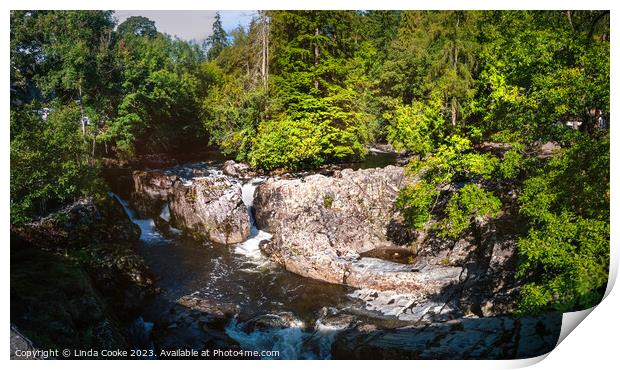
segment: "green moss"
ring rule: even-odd
[[[334,200],[332,196],[328,194],[329,195],[325,195],[323,199],[323,204],[326,209],[332,208]]]

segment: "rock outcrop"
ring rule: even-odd
[[[141,171],[135,171],[133,176],[134,182],[134,190],[131,196],[131,205],[141,218],[154,218],[159,227],[169,225],[186,232],[185,234],[196,239],[206,239],[219,244],[234,244],[244,241],[250,234],[251,222],[246,208],[242,201],[241,186],[212,168],[206,166],[194,165],[163,170]],[[161,219],[162,210],[166,210],[166,219]]]
[[[108,198],[97,200],[89,197],[77,201],[50,215],[39,220],[17,226],[12,226],[11,230],[12,246],[26,245],[59,255],[68,255],[77,260],[87,272],[95,286],[106,298],[115,311],[123,315],[131,316],[140,310],[143,302],[155,292],[153,276],[135,247],[139,237],[139,228],[129,220],[122,207],[114,199]]]
[[[179,298],[166,314],[162,316],[156,324],[153,335],[153,339],[160,350],[173,351],[181,349],[192,349],[200,351],[207,349],[236,350],[240,349],[239,344],[230,338],[225,332],[225,328],[231,318],[239,312],[239,308],[234,304],[206,298],[192,294]],[[165,356],[169,359],[175,357]]]
[[[377,330],[371,325],[358,326],[338,333],[332,346],[333,359],[512,359],[536,357],[550,352],[555,347],[560,333],[562,318],[561,313],[547,316],[518,318],[510,317],[476,318],[467,318],[418,326],[403,327],[390,330],[385,329]]]
[[[175,186],[172,195],[169,200],[169,204],[172,224],[176,227],[197,238],[205,237],[214,242],[227,245],[243,242],[250,234],[250,220],[247,209],[242,200],[241,187],[231,182],[225,176],[212,176],[194,180],[189,186],[179,182]]]
[[[181,180],[178,175],[167,173],[161,170],[153,170],[149,171],[133,171],[133,178],[134,188],[131,196],[130,203],[132,207],[141,218],[148,218],[158,215],[162,207],[168,200],[173,191],[174,185]]]
[[[335,173],[333,177],[314,175],[299,179],[287,180],[269,179],[258,187],[254,203],[258,227],[275,235],[272,241],[263,250],[288,270],[301,275],[325,281],[381,290],[410,291],[423,291],[431,295],[446,285],[457,282],[462,269],[456,266],[435,266],[428,268],[415,263],[413,256],[405,264],[361,255],[381,255],[381,249],[393,254],[401,250],[403,255],[411,254],[410,244],[399,245],[388,239],[388,226],[396,222],[400,216],[393,206],[400,189],[409,181],[401,167],[389,166],[381,169],[354,170],[346,169]]]
[[[10,340],[10,360],[31,360],[46,359],[50,357],[48,357],[40,354],[30,340],[18,331],[18,329],[11,325]]]
[[[244,163],[239,163],[232,160],[229,160],[224,163],[222,167],[222,171],[225,175],[243,179],[248,179],[256,176],[256,172],[252,171],[249,165]]]
[[[128,218],[119,204],[111,198],[96,200],[92,198],[84,198],[38,221],[11,226],[11,321],[40,348],[129,349],[122,325],[133,320],[142,310],[144,303],[157,292],[151,272],[135,249],[140,232]]]
[[[258,187],[254,203],[258,227],[274,235],[271,242],[262,247],[263,251],[289,271],[308,277],[365,289],[359,298],[368,301],[375,293],[388,292],[406,305],[401,307],[386,304],[393,299],[368,304],[368,308],[409,321],[450,320],[464,315],[491,316],[510,312],[515,298],[517,282],[514,277],[515,249],[515,223],[508,213],[493,222],[478,220],[459,240],[441,239],[428,232],[413,232],[403,221],[403,217],[393,205],[400,189],[413,179],[406,177],[401,167],[389,166],[384,168],[353,171],[349,169],[337,171],[330,177],[318,174],[295,179],[269,179]]]

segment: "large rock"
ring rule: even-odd
[[[141,218],[153,218],[160,229],[164,229],[169,225],[182,230],[190,237],[209,240],[221,244],[234,244],[244,241],[250,234],[250,218],[241,196],[241,186],[211,167],[201,163],[191,165],[174,167],[163,170],[137,171],[133,172],[134,188],[130,203]]]
[[[196,179],[190,183],[177,182],[174,186],[172,194],[169,198],[169,207],[173,225],[196,238],[206,238],[214,242],[222,244],[234,244],[244,241],[250,234],[251,222],[247,209],[242,200],[242,194],[241,187],[223,176],[210,176]]]
[[[134,171],[133,176],[134,188],[130,200],[130,204],[141,218],[149,218],[158,215],[164,203],[166,203],[172,193],[174,184],[182,180],[175,174],[167,173],[162,170],[152,170],[150,171]]]
[[[256,176],[256,172],[252,171],[249,165],[244,163],[238,163],[232,160],[229,160],[223,163],[222,172],[226,175],[239,178],[246,179]]]
[[[409,181],[401,167],[389,166],[381,169],[354,170],[346,169],[335,173],[333,177],[314,175],[299,179],[285,180],[269,179],[258,187],[254,203],[258,227],[274,234],[273,240],[263,248],[274,261],[278,262],[291,272],[328,282],[345,284],[357,287],[399,291],[422,291],[428,294],[436,293],[447,285],[457,282],[462,269],[454,266],[413,265],[414,257],[404,264],[360,255],[372,255],[393,254],[399,250],[411,254],[409,244],[399,245],[388,239],[388,228],[400,215],[392,206],[400,190]],[[380,253],[376,250],[386,250],[390,253]]]
[[[536,357],[550,352],[555,346],[559,337],[562,319],[562,314],[552,314],[547,316],[515,318],[514,317],[470,318],[391,329],[376,330],[362,326],[349,329],[338,333],[332,347],[333,358],[338,359],[511,359]]]

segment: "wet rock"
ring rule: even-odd
[[[36,221],[17,226],[12,226],[11,231],[12,245],[27,245],[53,253],[74,258],[88,274],[95,287],[121,319],[129,318],[138,312],[146,299],[156,293],[153,276],[146,264],[135,248],[140,234],[139,228],[131,222],[120,204],[112,198],[96,200],[92,198],[83,198],[48,216]],[[97,314],[96,309],[75,317],[79,322],[91,320],[90,314]],[[83,302],[76,302],[76,306],[85,307],[92,306],[93,301],[86,298]]]
[[[128,327],[128,334],[131,344],[134,348],[147,349],[151,348],[152,344],[151,339],[151,334],[153,327],[153,323],[144,321],[143,317],[139,317]]]
[[[244,332],[249,333],[256,331],[262,331],[276,329],[281,329],[295,327],[303,327],[303,322],[296,318],[294,314],[290,312],[281,312],[276,314],[266,314],[255,317],[245,322],[241,325]]]
[[[247,179],[255,176],[256,174],[251,170],[250,166],[244,163],[238,163],[232,160],[229,160],[223,163],[222,172],[226,175],[243,179]]]
[[[334,283],[350,283],[347,278],[347,272],[352,262],[358,259],[361,253],[380,248],[400,248],[386,238],[386,226],[394,215],[393,202],[406,180],[403,169],[398,167],[390,166],[382,169],[372,169],[355,171],[348,169],[336,172],[332,178],[318,174],[297,179],[283,180],[269,179],[258,187],[254,202],[258,227],[275,235],[271,243],[264,248],[274,261],[279,262],[290,271],[306,276]]]
[[[315,330],[322,331],[337,331],[346,329],[354,325],[357,320],[356,316],[342,313],[338,309],[324,307],[320,312],[320,316],[317,320],[315,324]]]
[[[535,357],[549,352],[555,347],[561,328],[561,314],[536,317],[517,318],[509,317],[479,318],[466,318],[444,322],[390,329],[368,330],[368,328],[354,328],[339,332],[332,346],[333,358],[338,359],[510,359]]]
[[[462,267],[440,266],[435,266],[427,265],[421,269],[413,265],[406,265],[378,259],[374,258],[362,258],[347,265],[346,284],[356,287],[369,288],[379,290],[391,290],[399,292],[424,292],[428,294],[433,294],[438,292],[444,287],[457,282],[462,271]]]
[[[126,302],[117,296],[108,294],[97,288],[96,276],[87,274],[82,267],[66,256],[29,243],[12,234],[11,247],[11,323],[19,327],[22,334],[33,341],[33,346],[42,349],[52,348],[111,349],[129,349],[119,319],[125,319],[128,313],[119,311],[125,307]],[[119,283],[125,279],[120,273],[114,280]],[[117,289],[122,295],[123,286],[118,284]]]
[[[172,227],[183,230],[186,235],[198,239],[205,239],[221,244],[235,244],[244,240],[250,235],[250,221],[246,208],[241,201],[241,186],[220,173],[221,172],[203,163],[198,163],[190,165],[179,166],[161,170],[134,171],[134,189],[130,203],[141,218],[153,218],[155,223],[163,234],[170,234]]]
[[[195,310],[208,315],[219,317],[231,317],[238,313],[239,309],[235,304],[189,295],[190,296],[184,296],[177,300],[177,304],[191,310]]]
[[[182,180],[177,175],[168,173],[163,170],[152,170],[150,171],[134,171],[133,176],[134,188],[131,196],[130,203],[131,207],[135,210],[140,218],[153,218],[159,214],[163,205],[165,204],[172,193],[174,184]]]
[[[404,248],[377,248],[372,250],[360,253],[360,257],[366,257],[377,258],[382,260],[386,260],[403,264],[407,264],[412,263],[415,259],[415,254],[410,249]]]
[[[462,267],[430,264],[424,270],[414,266],[415,256],[409,244],[398,245],[387,237],[388,225],[400,216],[393,206],[400,189],[412,180],[406,177],[402,168],[393,166],[380,169],[354,170],[346,169],[335,173],[333,177],[313,175],[299,179],[285,180],[269,179],[258,187],[254,204],[257,222],[260,228],[274,234],[272,241],[263,248],[271,259],[281,264],[288,270],[301,275],[325,281],[359,287],[403,292],[420,291],[428,295],[437,293],[448,285],[456,283],[462,271]]]
[[[187,185],[180,182],[176,183],[173,190],[173,194],[169,197],[169,205],[173,226],[182,230],[191,236],[199,239],[203,238],[221,244],[234,244],[244,241],[250,234],[250,218],[242,199],[241,187],[223,176],[210,176],[196,179]]]
[[[44,357],[40,356],[33,351],[37,350],[30,340],[20,333],[18,329],[11,324],[10,343],[10,360],[23,360],[44,359]],[[21,355],[21,353],[33,353],[33,356],[17,356],[16,351],[19,351]]]
[[[375,143],[367,146],[367,148],[370,152],[383,153],[397,153],[401,155],[405,155],[405,151],[397,151],[391,144],[387,143]]]

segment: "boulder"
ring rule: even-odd
[[[241,187],[223,176],[212,175],[208,177],[197,178],[188,183],[176,182],[169,197],[169,206],[171,218],[171,224],[187,233],[188,235],[198,239],[207,239],[216,243],[228,245],[242,242],[250,235],[251,223],[247,209],[242,200]]]
[[[40,354],[30,340],[20,333],[18,329],[11,324],[10,343],[10,360],[24,360],[41,359],[45,359],[49,358],[46,352],[44,356]]]
[[[255,173],[251,171],[250,165],[243,163],[238,163],[232,160],[229,160],[223,163],[222,172],[226,175],[239,178],[245,179],[256,176]]]
[[[220,318],[230,318],[239,312],[239,307],[232,303],[218,301],[213,299],[204,298],[193,295],[187,295],[180,298],[176,301],[177,304],[185,308]]]
[[[168,199],[172,193],[174,184],[182,180],[175,174],[168,173],[162,170],[152,170],[150,171],[134,171],[133,176],[134,188],[131,195],[130,204],[140,218],[152,218],[159,214],[163,205]]]
[[[157,292],[152,274],[142,257],[138,254],[136,247],[140,234],[139,228],[130,220],[120,204],[110,197],[99,199],[89,198],[80,199],[45,217],[35,221],[11,227],[11,242],[12,246],[27,245],[57,254],[78,256],[82,266],[88,274],[95,288],[108,300],[111,307],[121,318],[130,317],[139,311],[146,300]],[[87,306],[83,302],[77,306]]]
[[[421,290],[431,294],[458,280],[462,268],[450,266],[427,266],[421,269],[411,265],[415,260],[409,244],[401,244],[388,237],[388,227],[400,216],[393,204],[400,191],[411,179],[407,178],[402,167],[388,166],[384,168],[353,171],[349,169],[335,172],[333,177],[316,174],[297,179],[269,179],[258,187],[254,203],[257,225],[262,229],[274,234],[272,241],[263,248],[270,257],[290,271],[305,276],[333,283],[347,284],[356,287],[400,291]],[[383,259],[365,256],[379,256]]]
[[[241,196],[241,186],[203,162],[191,165],[174,167],[162,170],[138,171],[133,172],[134,188],[130,203],[140,218],[153,218],[157,226],[165,234],[171,226],[181,230],[187,235],[196,239],[205,239],[221,244],[234,244],[244,241],[250,234],[250,218]]]

